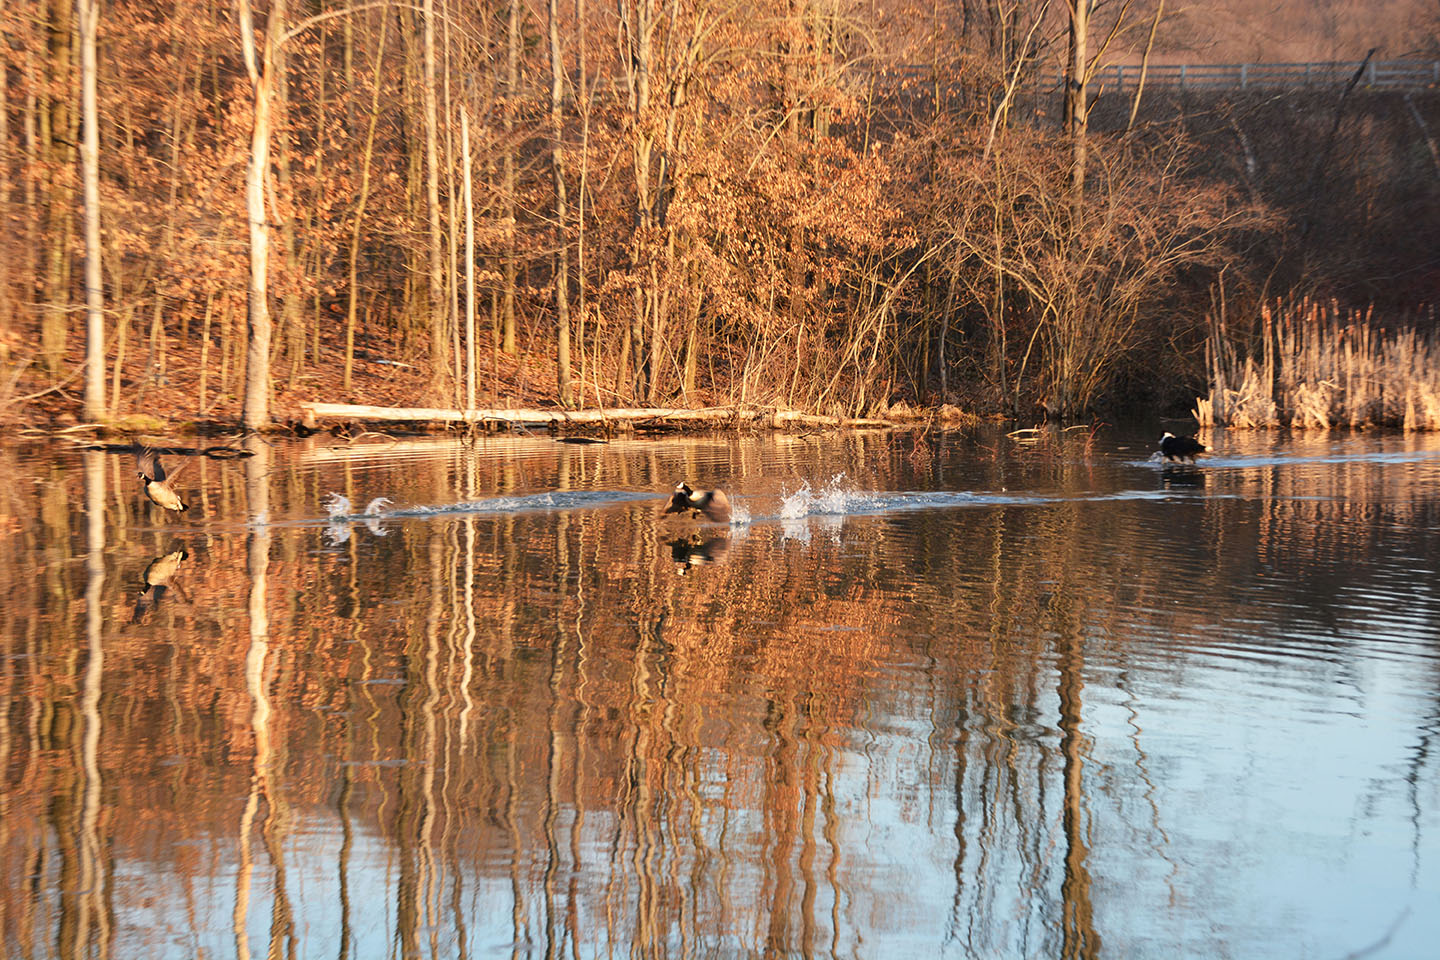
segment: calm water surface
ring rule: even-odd
[[[996,432],[637,440],[582,447],[539,439],[253,442],[248,460],[190,458],[176,485],[194,508],[169,521],[142,499],[130,456],[22,443],[0,456],[0,930],[5,955],[17,957],[1206,957],[1431,957],[1440,929],[1440,438],[1390,435],[1215,436],[1216,455],[1194,469],[1162,469],[1146,435],[1050,433],[1027,445]],[[659,516],[665,493],[680,479],[727,486],[744,522],[724,526]]]

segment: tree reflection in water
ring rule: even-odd
[[[709,440],[564,448],[541,440],[406,441],[387,451],[249,440],[250,459],[199,465],[191,519],[157,522],[109,453],[45,459],[23,448],[0,454],[11,482],[0,496],[0,562],[12,587],[0,613],[3,653],[0,933],[10,955],[339,955],[999,955],[1089,957],[1177,942],[1240,953],[1337,936],[1328,911],[1269,926],[1223,892],[1234,850],[1216,832],[1281,858],[1269,813],[1214,807],[1205,776],[1240,776],[1273,811],[1299,776],[1319,797],[1365,783],[1365,830],[1401,830],[1411,841],[1372,858],[1417,896],[1433,889],[1435,679],[1440,618],[1430,543],[1440,512],[1423,490],[1440,472],[1425,439],[1371,440],[1378,455],[1324,464],[1231,450],[1243,464],[1183,485],[1125,454],[1058,437],[1051,449],[1008,449],[1000,438],[939,437],[923,459],[908,436],[858,435],[819,440]],[[782,492],[842,472],[858,490],[914,491],[919,508],[778,520]],[[719,474],[756,517],[748,527],[694,530],[658,514],[674,477]],[[1256,772],[1245,756],[1323,737],[1343,754],[1357,716],[1380,766],[1336,773],[1322,764]],[[323,500],[331,494],[455,509],[328,538]],[[508,513],[465,511],[466,502],[547,490],[655,491],[655,498]],[[144,570],[183,542],[185,595],[131,614]],[[1290,813],[1345,855],[1364,831],[1297,807]],[[930,491],[1005,491],[993,504],[923,508]],[[1244,714],[1269,740],[1238,742],[1216,720]],[[1413,912],[1394,936],[1433,934],[1435,921]],[[1360,947],[1380,936],[1362,923],[1342,941]]]

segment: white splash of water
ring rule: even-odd
[[[322,505],[326,511],[330,521],[327,525],[324,535],[330,545],[339,545],[348,541],[351,535],[351,527],[346,521],[363,518],[367,529],[373,535],[379,537],[386,536],[388,532],[380,523],[392,501],[385,497],[377,497],[372,499],[361,514],[354,513],[353,505],[347,497],[332,491]]]
[[[814,501],[809,482],[805,482],[795,493],[782,494],[782,500],[779,514],[782,519],[789,520],[802,518],[808,513],[810,503]]]
[[[781,519],[795,519],[811,516],[838,516],[852,512],[856,509],[872,505],[875,499],[872,495],[848,489],[843,486],[847,479],[842,472],[831,477],[827,484],[817,492],[806,481],[796,492],[782,495],[780,514]]]
[[[385,497],[376,497],[370,501],[363,514],[368,518],[365,522],[368,532],[377,537],[384,537],[389,533],[382,525],[379,518],[384,514],[385,509],[391,505],[392,501]]]

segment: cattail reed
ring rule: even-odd
[[[1324,304],[1308,300],[1262,309],[1257,337],[1243,350],[1227,332],[1224,319],[1211,319],[1207,350],[1209,397],[1198,398],[1195,414],[1202,425],[1247,429],[1276,427],[1313,428],[1387,426],[1413,430],[1440,430],[1440,340],[1433,327],[1423,332],[1412,326],[1388,329],[1376,322],[1370,310],[1343,312],[1335,302]]]

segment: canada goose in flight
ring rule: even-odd
[[[144,445],[136,455],[138,476],[143,481],[145,494],[149,500],[168,511],[179,513],[189,509],[169,484],[183,467],[171,472],[168,476],[154,448]]]
[[[1207,448],[1192,437],[1178,437],[1169,432],[1165,432],[1160,439],[1160,451],[1166,460],[1172,461],[1181,460],[1187,460],[1193,463],[1197,454],[1206,452]]]
[[[731,509],[727,497],[720,489],[696,491],[682,481],[675,489],[664,512],[669,513],[681,513],[692,511],[691,515],[702,514],[707,520],[720,523],[728,523],[731,518]]]

